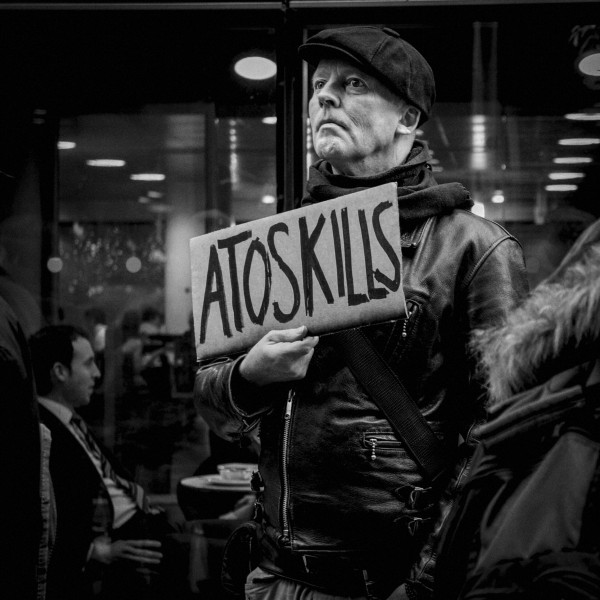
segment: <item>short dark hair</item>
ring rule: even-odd
[[[67,324],[45,326],[30,337],[29,342],[33,369],[38,393],[42,395],[49,393],[52,388],[52,381],[50,375],[53,365],[58,362],[70,368],[73,357],[73,342],[80,338],[89,339],[88,335],[82,328]]]

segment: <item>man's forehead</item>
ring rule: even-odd
[[[74,353],[74,358],[77,357],[84,359],[91,355],[93,356],[93,350],[90,343],[86,338],[82,337],[78,337],[72,341]]]

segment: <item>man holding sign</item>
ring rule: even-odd
[[[253,484],[258,493],[257,521],[260,525],[260,559],[257,567],[248,575],[245,594],[251,599],[426,598],[432,589],[432,547],[450,501],[463,479],[474,442],[471,436],[472,427],[485,418],[485,395],[477,380],[469,346],[471,331],[499,320],[528,291],[521,246],[503,227],[471,214],[471,195],[458,183],[438,185],[431,175],[429,150],[414,137],[417,126],[428,118],[435,96],[434,75],[422,55],[390,29],[366,26],[322,30],[299,48],[301,58],[314,67],[309,111],[315,151],[321,159],[311,167],[304,205],[328,202],[359,191],[395,182],[401,233],[402,285],[405,301],[396,319],[317,337],[305,326],[269,331],[243,355],[209,364],[198,371],[195,390],[197,408],[215,431],[229,440],[249,435],[259,426],[261,457]]]

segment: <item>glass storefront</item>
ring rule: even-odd
[[[156,494],[173,494],[178,480],[193,473],[210,453],[208,433],[194,412],[191,393],[195,361],[191,316],[189,238],[291,208],[301,195],[308,165],[314,158],[306,124],[308,70],[293,54],[298,42],[323,27],[362,23],[392,26],[428,58],[436,76],[438,98],[432,117],[417,134],[433,149],[435,177],[439,182],[460,181],[472,192],[477,211],[507,227],[524,245],[531,286],[551,272],[579,233],[600,215],[596,199],[600,168],[600,79],[576,71],[575,58],[595,44],[595,2],[530,3],[412,2],[297,2],[161,4],[137,3],[137,9],[68,8],[7,6],[0,13],[0,59],[5,75],[5,96],[0,102],[0,195],[0,253],[4,294],[11,297],[29,334],[44,323],[70,322],[104,332],[97,353],[103,376],[86,417],[143,484]],[[278,68],[263,79],[244,78],[233,68],[238,60],[252,56],[270,60]]]

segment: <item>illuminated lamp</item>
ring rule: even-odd
[[[579,25],[572,28],[570,40],[575,47],[578,48],[578,54],[575,60],[574,65],[576,70],[583,78],[583,83],[589,88],[595,90],[600,90],[600,32],[597,25],[593,24],[589,25]]]
[[[238,60],[234,66],[234,71],[241,77],[252,80],[264,80],[273,77],[276,73],[276,65],[274,61],[265,57],[259,56],[248,56]]]

